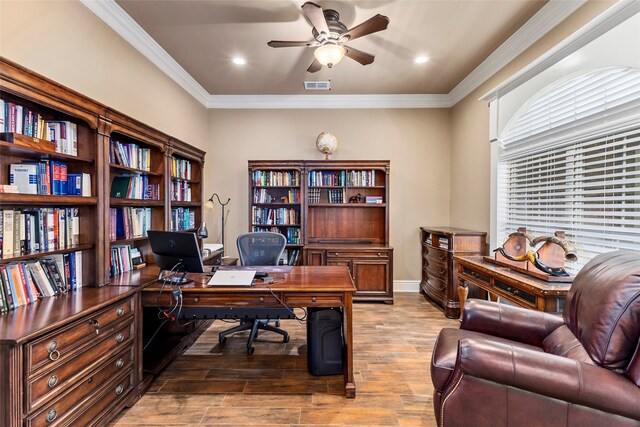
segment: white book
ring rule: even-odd
[[[38,194],[38,166],[34,164],[10,164],[9,180],[11,185],[16,185],[20,194]]]
[[[0,132],[6,132],[5,119],[4,110],[5,112],[5,104],[4,100],[0,99]]]
[[[28,266],[32,273],[32,276],[35,278],[44,294],[44,296],[51,296],[55,295],[54,285],[50,282],[47,276],[44,271],[42,266],[39,261],[34,261],[36,262],[29,263]]]
[[[83,265],[82,261],[83,259],[83,252],[81,251],[76,251],[75,253],[76,279],[76,284],[77,288],[79,288],[83,286]]]
[[[16,133],[24,134],[23,133],[23,106],[19,105],[16,105]]]
[[[8,258],[13,257],[14,247],[14,211],[10,209],[6,209],[2,211],[3,217],[3,258]]]
[[[90,197],[91,195],[91,175],[87,173],[83,173],[82,176],[82,193],[81,195],[85,197]]]

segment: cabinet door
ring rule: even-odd
[[[389,295],[389,289],[388,284],[390,283],[389,270],[389,261],[386,259],[375,260],[377,259],[359,259],[357,258],[352,260],[352,275],[354,279],[357,290],[356,295]]]
[[[309,250],[305,249],[305,265],[310,266],[321,266],[326,265],[325,260],[325,250]]]

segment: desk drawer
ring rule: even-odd
[[[102,366],[105,360],[123,349],[127,349],[124,353],[120,353],[119,362],[114,361],[113,366],[108,364],[103,369],[108,372],[107,377],[108,379],[133,361],[133,323],[129,321],[129,324],[120,329],[115,330],[109,335],[74,358],[70,359],[27,383],[27,410],[30,411],[39,406],[53,395],[62,392],[75,384],[81,376],[91,369]]]
[[[363,251],[335,250],[331,250],[327,251],[327,259],[336,258],[350,258],[348,259],[357,258],[380,258],[387,259],[389,256],[389,251],[383,249],[379,250]]]
[[[73,351],[93,343],[98,332],[106,333],[113,323],[128,316],[133,317],[134,302],[132,297],[111,306],[53,333],[47,335],[26,345],[26,374],[32,374],[44,366],[53,366],[70,357]]]
[[[293,307],[340,307],[344,306],[344,295],[340,293],[338,294],[320,294],[316,295],[304,294],[289,294],[284,297],[284,303]]]
[[[448,268],[447,268],[446,264],[429,263],[426,268],[429,277],[440,280],[441,281],[448,282],[449,272]]]
[[[131,364],[126,370],[126,374],[122,374],[114,379],[113,371],[101,370],[92,375],[85,378],[74,388],[63,394],[57,399],[44,407],[26,420],[26,427],[46,427],[66,425],[74,421],[71,419],[86,410],[91,412],[92,417],[98,412],[92,405],[108,405],[131,389],[134,382],[134,372]],[[74,425],[87,426],[92,420],[74,422]],[[96,402],[92,397],[100,393],[105,396]],[[94,400],[89,402],[86,400]]]
[[[279,306],[280,304],[276,298],[271,294],[251,294],[247,293],[237,294],[221,294],[217,295],[211,294],[205,294],[191,295],[188,293],[183,293],[183,305],[188,307],[209,306],[223,306],[242,307]],[[167,297],[165,301],[165,297],[160,299],[160,305],[172,305],[175,303]]]

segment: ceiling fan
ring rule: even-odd
[[[275,48],[290,47],[316,47],[314,54],[315,58],[307,70],[312,73],[319,71],[324,65],[330,68],[341,61],[344,55],[364,65],[371,64],[374,60],[374,55],[358,50],[344,44],[351,40],[386,29],[389,23],[389,17],[378,14],[366,21],[350,29],[339,21],[339,13],[331,9],[323,10],[321,6],[311,2],[307,2],[302,5],[303,12],[313,26],[312,33],[314,40],[308,41],[285,41],[271,40],[268,45]]]

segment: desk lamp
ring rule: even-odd
[[[215,205],[214,201],[214,197],[221,206],[222,210],[221,221],[221,236],[222,252],[221,256],[224,257],[225,244],[224,239],[225,217],[225,206],[229,204],[231,198],[228,198],[226,202],[223,203],[217,193],[213,193],[211,197],[210,197],[205,204],[214,207]],[[203,220],[196,233],[198,237],[203,238],[208,237],[208,231],[206,225]]]

